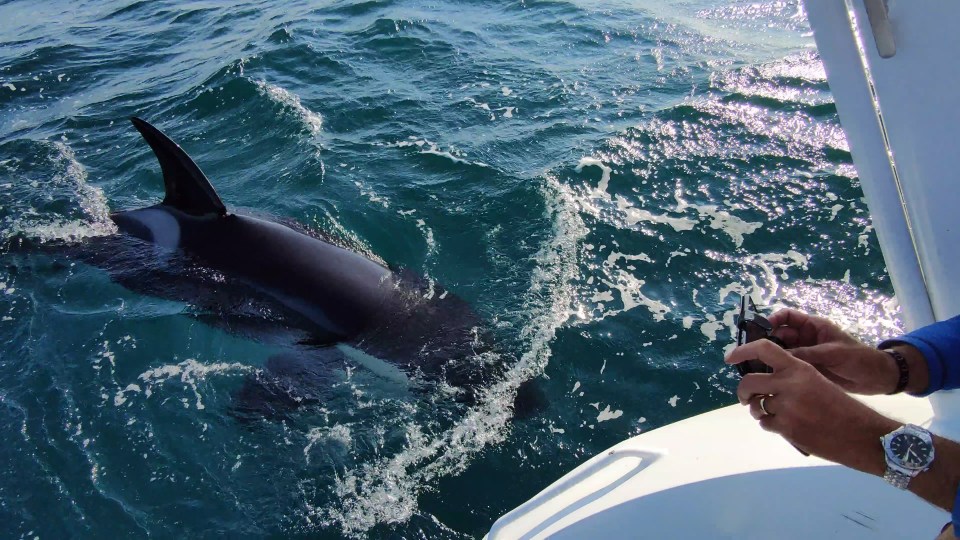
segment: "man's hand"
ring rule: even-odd
[[[826,344],[861,344],[858,340],[842,330],[839,326],[824,318],[809,315],[790,308],[779,310],[768,318],[774,330],[773,334],[785,342],[787,348],[809,347]]]
[[[867,395],[893,392],[899,379],[899,370],[892,356],[862,343],[828,320],[790,309],[783,309],[768,318],[774,328],[773,334],[783,340],[794,356],[814,366],[827,378],[848,391]],[[908,361],[910,376],[907,391],[920,394],[927,389],[928,375],[926,362],[919,351],[908,345],[903,344],[895,347]]]
[[[725,360],[729,364],[736,364],[747,360],[758,359],[773,368],[774,373],[764,374],[755,373],[744,376],[737,390],[739,403],[750,406],[752,415],[759,420],[764,429],[777,433],[799,448],[817,456],[873,474],[882,475],[885,468],[883,452],[879,442],[880,437],[899,427],[899,423],[884,417],[850,396],[810,365],[768,340],[760,340],[734,349]],[[762,397],[767,414],[759,408]]]

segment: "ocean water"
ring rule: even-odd
[[[0,388],[0,538],[151,537],[469,538],[483,536],[493,521],[584,460],[624,438],[734,402],[735,375],[721,363],[739,293],[751,293],[765,306],[790,306],[827,315],[868,341],[900,331],[898,309],[805,16],[797,0],[475,1],[386,0],[307,2],[30,2],[0,2]],[[111,281],[106,272],[44,250],[13,250],[12,238],[48,247],[114,233],[109,211],[156,204],[163,192],[157,161],[126,119],[139,115],[166,131],[196,159],[229,207],[253,209],[326,231],[374,258],[415,271],[469,302],[496,336],[506,373],[473,405],[454,402],[442,386],[415,393],[368,366],[346,362],[332,373],[327,401],[302,407],[286,417],[238,421],[229,408],[244,381],[262,372],[274,346],[203,323],[194,305],[139,294]],[[510,406],[519,384],[530,380],[544,398],[534,412],[515,418]]]

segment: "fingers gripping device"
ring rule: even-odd
[[[760,313],[751,296],[745,295],[740,298],[739,314],[735,316],[734,321],[737,331],[737,347],[761,339],[767,339],[775,343],[782,348],[786,348],[784,342],[772,334],[773,328],[768,319]],[[772,368],[758,360],[749,360],[738,364],[736,367],[741,376],[751,373],[772,373]]]

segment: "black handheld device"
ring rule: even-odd
[[[784,343],[779,339],[771,335],[773,329],[771,323],[760,313],[750,295],[742,295],[740,301],[739,313],[734,319],[737,330],[737,347],[761,339],[769,339],[784,348]],[[749,360],[735,365],[741,376],[751,373],[771,373],[772,369],[764,363],[758,360]]]

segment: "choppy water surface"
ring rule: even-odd
[[[414,392],[359,364],[337,368],[327,399],[286,417],[240,421],[230,413],[234,393],[276,352],[271,345],[204,324],[195,306],[139,294],[117,285],[100,269],[44,252],[5,250],[0,257],[0,536],[31,538],[155,536],[453,538],[481,536],[493,521],[593,454],[631,435],[733,402],[733,373],[720,364],[738,294],[749,290],[768,304],[789,305],[829,315],[868,340],[897,331],[900,322],[868,213],[799,2],[694,0],[615,2],[433,2],[392,0],[357,2],[249,2],[227,7],[207,2],[5,2],[0,9],[0,237],[59,243],[113,233],[107,212],[158,202],[162,186],[156,161],[126,118],[141,115],[171,135],[199,162],[228,206],[255,209],[322,229],[396,267],[411,268],[470,302],[494,331],[508,374],[472,406],[452,402],[443,387]],[[509,407],[518,384],[530,378],[547,399],[530,417],[514,418]]]

